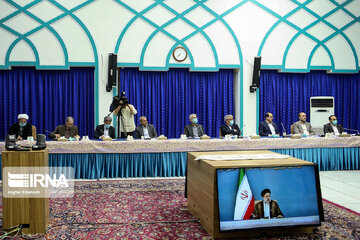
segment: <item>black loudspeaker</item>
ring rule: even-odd
[[[258,56],[254,58],[253,76],[252,81],[252,85],[250,87],[250,92],[255,92],[258,87],[259,89],[260,83],[260,76],[261,60],[261,56]]]
[[[106,91],[110,92],[111,91],[113,86],[116,86],[117,66],[117,55],[113,53],[111,53],[109,54],[108,63],[108,81],[106,87]]]
[[[5,148],[8,150],[16,150],[20,148],[20,146],[16,144],[16,135],[7,135],[5,141]]]
[[[35,150],[41,150],[46,149],[46,136],[43,134],[37,134],[37,140],[36,144],[32,146],[32,149]]]

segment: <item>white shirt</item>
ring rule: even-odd
[[[270,218],[270,201],[267,203],[264,202],[263,206],[264,204],[264,218]]]
[[[340,134],[338,130],[337,126],[335,126],[331,124],[332,128],[333,128],[334,132],[335,135],[339,135]]]
[[[104,135],[105,137],[109,137],[109,128],[106,128],[104,125]]]
[[[305,124],[301,124],[303,129],[304,134],[309,135],[309,133],[307,129]]]
[[[142,126],[143,127],[144,137],[146,138],[150,138],[147,126],[146,127]]]
[[[274,126],[273,127],[272,123],[268,123],[267,121],[268,127],[269,125],[270,130],[273,135],[277,133],[276,132]]]
[[[125,109],[123,108],[121,109],[123,117],[120,117],[121,121],[121,132],[125,132],[123,126],[125,126],[126,132],[133,132],[135,129],[136,128],[134,119],[134,115],[137,114],[137,111],[133,106],[133,105],[130,104],[128,105],[133,107],[133,108],[134,110],[132,113],[127,105]]]

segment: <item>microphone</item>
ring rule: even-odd
[[[283,130],[283,137],[288,137],[290,136],[286,134],[286,130],[282,122],[281,123]],[[284,135],[284,133],[285,133],[285,134]]]
[[[356,131],[358,136],[359,135],[360,135],[358,130],[356,129],[351,129],[343,127],[343,129],[351,131]]]

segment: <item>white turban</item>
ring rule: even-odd
[[[26,114],[19,114],[18,117],[18,119],[24,119],[28,120],[29,118],[30,117]]]

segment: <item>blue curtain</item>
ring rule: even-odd
[[[32,67],[13,67],[12,70],[0,70],[0,120],[1,124],[0,131],[0,138],[4,139],[10,126],[17,121],[17,114],[26,112],[29,116],[29,122],[37,127],[37,133],[45,134],[45,130],[53,131],[57,125],[64,124],[66,116],[72,116],[75,120],[74,124],[78,126],[80,135],[87,135],[92,136],[94,131],[94,68],[87,68],[73,67],[68,70],[37,70]]]
[[[324,71],[312,71],[309,73],[279,73],[274,70],[262,70],[260,80],[260,91],[259,95],[260,99],[259,120],[263,121],[266,112],[272,112],[274,116],[274,120],[279,126],[281,122],[285,125],[287,133],[290,133],[290,125],[298,120],[297,114],[304,111],[307,115],[307,121],[310,121],[310,97],[315,96],[334,96],[335,115],[337,116],[339,124],[346,128],[356,129],[360,129],[360,74],[328,74]],[[281,126],[278,127],[282,130]]]
[[[136,122],[141,115],[148,117],[148,122],[155,125],[157,132],[171,138],[178,138],[183,132],[185,125],[189,123],[188,116],[192,113],[198,114],[199,124],[203,125],[207,135],[214,137],[219,136],[219,127],[223,122],[224,115],[234,113],[234,74],[232,69],[221,70],[217,72],[191,72],[187,69],[171,69],[166,72],[140,71],[134,68],[127,68],[119,70],[119,91],[125,91],[130,103],[134,105],[138,112]]]

